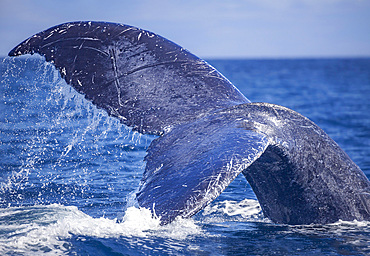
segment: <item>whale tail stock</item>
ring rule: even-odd
[[[62,24],[39,33],[22,42],[10,52],[9,56],[37,53],[45,57],[46,61],[53,63],[66,81],[89,100],[125,124],[142,133],[160,135],[150,145],[145,158],[146,166],[137,197],[140,206],[150,208],[161,220],[162,224],[169,223],[177,217],[190,217],[202,209],[222,192],[238,174],[243,173],[257,196],[266,217],[277,223],[297,224],[330,223],[339,220],[370,220],[370,182],[356,164],[313,122],[293,111],[280,106],[264,103],[251,103],[224,77],[207,63],[170,41],[153,33],[130,26],[103,22],[74,22]]]

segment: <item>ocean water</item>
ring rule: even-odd
[[[131,130],[92,105],[65,83],[51,64],[45,63],[40,57],[0,58],[0,255],[123,255],[370,255],[370,222],[340,222],[328,225],[293,226],[274,224],[264,217],[252,190],[241,174],[217,199],[191,219],[178,220],[166,226],[159,226],[159,221],[151,216],[148,210],[138,208],[134,199],[145,165],[143,161],[147,148],[155,136],[142,135]],[[370,59],[269,59],[263,60],[208,60],[253,102],[267,102],[286,106],[308,117],[320,126],[339,144],[370,178]]]

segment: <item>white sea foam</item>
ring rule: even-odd
[[[166,226],[160,226],[160,219],[152,217],[150,210],[142,208],[129,207],[126,211],[122,221],[117,221],[116,219],[98,218],[94,218],[84,213],[73,206],[65,206],[56,204],[45,206],[19,207],[12,207],[0,210],[0,254],[32,254],[37,255],[41,252],[53,255],[67,253],[69,246],[66,240],[75,236],[83,236],[101,238],[138,237],[143,238],[153,236],[182,240],[192,235],[202,235],[202,230],[192,219],[182,220],[178,220]]]
[[[234,201],[228,200],[220,202],[207,206],[203,211],[204,216],[217,214],[219,215],[223,215],[226,217],[240,217],[243,221],[248,220],[262,220],[262,211],[260,206],[257,200],[249,199],[245,199],[241,201]]]

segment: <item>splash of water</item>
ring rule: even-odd
[[[24,192],[31,186],[40,186],[42,191],[32,199],[34,203],[65,203],[65,193],[73,195],[68,200],[73,199],[74,195],[84,193],[86,198],[92,195],[86,195],[94,178],[109,174],[112,179],[123,180],[120,176],[123,172],[118,171],[121,166],[127,166],[131,169],[125,172],[136,180],[140,177],[143,170],[143,164],[142,159],[145,153],[145,149],[150,143],[153,138],[149,136],[143,136],[123,125],[117,119],[110,117],[102,110],[97,108],[82,95],[78,93],[61,78],[59,73],[52,64],[45,62],[41,58],[3,58],[0,92],[4,101],[0,103],[3,110],[0,116],[2,129],[9,132],[2,139],[3,145],[0,145],[0,150],[9,148],[14,151],[14,156],[10,161],[12,165],[4,166],[4,176],[0,183],[0,192],[10,196],[9,201],[2,196],[0,200],[3,205],[8,201],[12,205],[21,205],[24,200]],[[54,193],[56,189],[60,192],[54,198],[61,197],[58,199],[46,199],[44,195]],[[111,182],[108,189],[116,189]],[[61,184],[70,188],[60,188]],[[35,179],[39,185],[32,184]],[[4,155],[10,157],[9,152]]]

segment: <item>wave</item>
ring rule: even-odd
[[[74,206],[65,206],[57,204],[23,207],[11,207],[0,210],[0,254],[30,254],[30,252],[40,253],[61,254],[68,252],[69,249],[68,240],[75,236],[80,237],[110,238],[131,237],[135,237],[144,238],[150,236],[159,236],[165,238],[180,239],[184,239],[190,236],[203,234],[201,228],[191,219],[182,219],[169,226],[162,227],[158,218],[153,218],[149,209],[142,208],[130,207],[126,210],[122,220],[103,218],[105,217],[94,218],[84,213]]]
[[[169,225],[161,226],[158,218],[152,217],[150,210],[133,206],[127,208],[122,219],[111,219],[103,217],[93,218],[74,206],[66,206],[58,204],[12,207],[0,209],[0,255],[14,254],[35,255],[42,253],[48,255],[61,255],[70,253],[73,241],[78,240],[83,243],[88,239],[107,239],[129,244],[133,241],[151,240],[169,239],[174,243],[170,246],[186,245],[189,239],[205,239],[220,235],[213,233],[209,227],[214,226],[236,225],[236,223],[248,223],[249,227],[255,223],[261,228],[278,229],[281,235],[288,235],[293,233],[313,237],[319,234],[329,234],[350,237],[346,243],[360,245],[364,248],[368,248],[367,242],[370,229],[370,222],[348,222],[340,221],[336,223],[327,225],[318,225],[292,226],[275,224],[264,218],[258,201],[253,199],[247,199],[240,201],[225,200],[216,202],[208,206],[193,219],[178,219]]]
[[[136,237],[141,239],[150,238],[160,238],[180,240],[184,240],[196,236],[207,237],[212,235],[205,232],[202,228],[201,224],[195,219],[185,219],[179,218],[169,225],[161,226],[159,218],[153,217],[150,210],[133,206],[127,208],[122,219],[111,219],[103,217],[95,218],[91,217],[74,206],[66,206],[59,204],[52,204],[48,205],[42,205],[15,207],[11,207],[0,209],[0,255],[11,254],[37,254],[41,252],[48,254],[64,254],[69,252],[71,247],[68,240],[78,237],[87,237],[111,239],[120,239]],[[218,214],[224,219],[228,216],[239,216],[242,218],[257,219],[261,211],[257,201],[247,199],[240,202],[232,201],[226,201],[217,203],[207,207],[203,212],[204,216],[212,217],[214,222],[218,218],[214,216]],[[202,223],[206,220],[203,218]],[[208,223],[212,222],[208,219]]]

